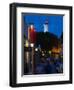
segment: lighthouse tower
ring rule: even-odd
[[[30,34],[31,30],[34,30],[34,28],[33,24],[30,24],[28,28],[28,40],[30,40]]]
[[[44,24],[44,32],[48,32],[48,22],[47,20]]]

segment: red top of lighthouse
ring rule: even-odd
[[[35,26],[31,24],[29,29],[30,37],[30,41],[31,43],[35,43],[36,41],[36,32],[34,27]]]

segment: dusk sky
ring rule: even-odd
[[[63,16],[59,15],[48,15],[50,16],[46,15],[32,14],[25,14],[23,15],[24,23],[27,23],[25,24],[29,25],[29,23],[33,23],[36,31],[39,32],[40,31],[44,31],[44,27],[43,26],[46,21],[48,21],[48,31],[58,36],[58,39],[60,37],[63,31]]]

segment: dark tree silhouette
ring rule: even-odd
[[[42,49],[49,50],[50,49],[51,50],[53,46],[58,46],[58,40],[57,36],[51,33],[47,32],[46,33],[42,32],[37,32],[37,36],[36,45],[38,46],[40,44]]]

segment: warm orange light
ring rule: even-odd
[[[56,53],[60,53],[61,52],[61,48],[54,48],[53,47],[52,52]]]

